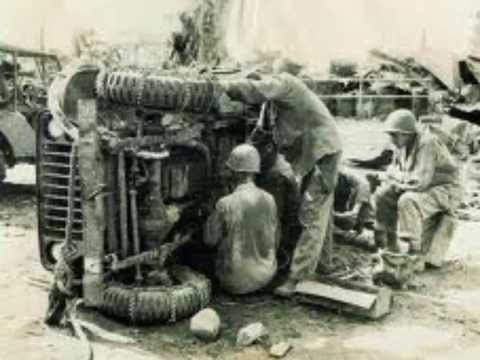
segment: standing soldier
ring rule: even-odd
[[[325,105],[314,92],[309,89],[304,82],[295,76],[300,70],[299,66],[286,60],[281,60],[274,64],[274,76],[258,80],[244,80],[225,82],[224,86],[228,95],[233,99],[252,104],[260,104],[270,100],[277,108],[277,117],[275,123],[277,142],[291,164],[297,181],[302,191],[302,199],[299,212],[299,217],[302,227],[302,232],[294,252],[287,281],[275,291],[278,295],[287,296],[292,295],[298,282],[315,274],[325,243],[332,241],[332,212],[334,192],[341,155],[341,145],[340,138],[334,119]]]

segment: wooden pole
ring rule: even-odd
[[[78,120],[80,137],[79,146],[79,167],[82,184],[82,206],[84,226],[83,241],[85,250],[84,259],[83,292],[84,301],[87,306],[99,307],[103,301],[103,269],[104,247],[104,236],[106,227],[105,208],[103,192],[106,184],[104,161],[100,145],[100,137],[96,123],[97,115],[96,100],[79,100],[77,104],[78,108]]]

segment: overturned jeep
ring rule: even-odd
[[[68,296],[82,297],[85,304],[99,309],[105,313],[131,323],[149,323],[175,320],[192,314],[208,304],[211,296],[211,283],[204,275],[192,269],[201,269],[206,256],[202,257],[203,224],[218,198],[226,193],[228,185],[222,174],[225,170],[224,164],[232,148],[245,140],[255,120],[259,110],[232,103],[224,96],[214,76],[186,78],[170,74],[157,74],[126,71],[100,71],[93,67],[84,67],[58,77],[54,83],[50,109],[41,115],[37,135],[37,173],[39,240],[41,261],[44,267],[54,271],[57,290]],[[220,101],[226,101],[228,106],[220,105]]]
[[[101,71],[97,68],[86,66],[60,75],[53,83],[49,100],[49,109],[40,116],[37,138],[37,173],[39,240],[41,260],[44,267],[54,271],[57,291],[67,296],[81,297],[86,305],[97,308],[107,314],[132,323],[149,323],[175,320],[190,315],[207,305],[211,296],[211,282],[203,274],[208,273],[213,256],[203,245],[203,227],[217,200],[231,189],[226,174],[225,163],[232,149],[245,141],[257,123],[260,107],[233,102],[225,94],[221,84],[223,80],[239,77],[238,71],[223,69],[202,74],[122,70]],[[316,93],[322,93],[322,80],[304,80]]]

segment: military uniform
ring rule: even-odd
[[[272,167],[261,172],[257,178],[256,183],[259,187],[271,194],[274,198],[276,203],[281,229],[281,237],[279,249],[284,258],[286,254],[290,258],[296,243],[298,236],[299,225],[298,218],[298,212],[300,204],[300,190],[297,183],[292,169],[289,163],[285,160],[283,155],[278,154]]]
[[[277,269],[276,251],[278,244],[279,230],[276,205],[272,196],[266,192],[258,188],[252,183],[246,183],[240,185],[229,195],[222,198],[217,202],[215,211],[207,220],[204,239],[208,245],[217,246],[216,275],[222,287],[229,292],[235,294],[246,294],[260,289],[266,286],[274,277]]]
[[[314,273],[317,267],[324,244],[332,239],[332,217],[333,195],[336,183],[338,168],[341,156],[341,145],[340,138],[334,119],[325,105],[314,92],[309,89],[303,81],[287,73],[259,80],[243,80],[224,82],[227,93],[231,98],[252,104],[260,104],[269,100],[273,101],[278,110],[274,132],[281,151],[292,166],[296,178],[302,192],[302,199],[299,211],[299,219],[303,229],[295,250],[290,268],[290,279],[300,280]]]
[[[338,182],[335,191],[335,199],[334,203],[335,217],[334,221],[335,225],[335,229],[347,231],[354,229],[358,232],[362,231],[366,224],[370,219],[372,210],[370,200],[371,196],[370,185],[366,179],[359,175],[348,169],[342,169],[339,173]],[[343,215],[353,213],[354,221],[346,221]]]
[[[439,213],[452,213],[460,204],[462,192],[459,177],[459,169],[447,148],[436,136],[426,131],[416,133],[416,138],[411,150],[407,153],[405,148],[397,150],[394,155],[394,161],[387,171],[387,175],[406,184],[415,184],[414,189],[410,190],[401,190],[393,182],[388,181],[380,188],[375,197],[376,211],[376,231],[386,234],[389,250],[398,251],[398,244],[397,239],[403,239],[408,240],[413,248],[419,251],[422,247],[422,238],[423,224]]]

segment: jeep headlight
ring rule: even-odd
[[[63,243],[59,242],[58,243],[54,243],[49,246],[48,249],[48,255],[54,262],[58,262],[61,257],[61,255]]]
[[[47,129],[49,137],[50,137],[54,140],[56,140],[63,136],[65,131],[64,130],[64,126],[61,122],[61,121],[54,117],[48,124]]]

